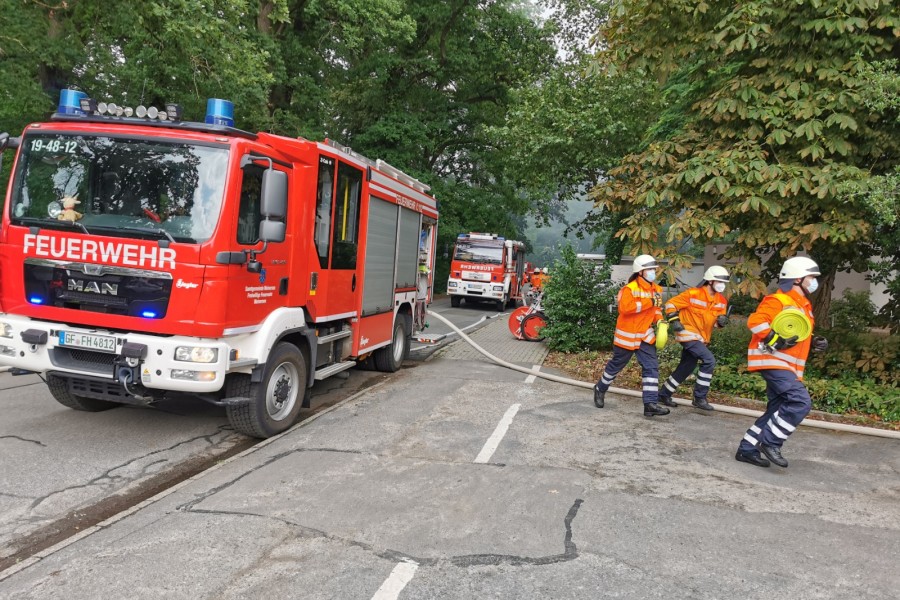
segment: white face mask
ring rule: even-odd
[[[726,288],[726,284],[722,282],[714,282],[713,284],[713,288],[715,292],[720,293],[724,292],[725,288]]]
[[[818,288],[818,282],[816,278],[812,278],[807,282],[805,286],[803,286],[807,293],[811,294],[815,292]]]
[[[642,275],[645,279],[646,281],[651,282],[651,283],[655,281],[656,277],[656,271],[653,269],[647,269],[649,270],[644,270]]]

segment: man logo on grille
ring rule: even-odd
[[[96,294],[118,296],[118,284],[106,283],[99,283],[95,281],[87,281],[72,279],[68,279],[68,290]]]

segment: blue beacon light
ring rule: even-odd
[[[87,98],[87,94],[78,90],[66,89],[61,90],[57,111],[61,114],[74,115],[83,115],[84,113],[81,108],[80,101],[83,98]]]
[[[33,304],[43,304],[44,300],[40,297],[34,296],[29,298],[29,302]]]
[[[153,311],[142,311],[141,315],[146,318],[155,318],[157,317],[157,313]]]
[[[232,102],[225,100],[212,98],[207,100],[207,110],[205,120],[205,124],[221,125],[230,127],[234,127],[234,107]]]

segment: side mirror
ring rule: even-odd
[[[279,221],[286,219],[287,205],[287,175],[286,173],[270,168],[264,172],[262,181],[261,194],[261,205],[260,210],[263,218]]]
[[[0,152],[4,151],[6,148],[8,144],[9,138],[9,134],[4,132],[5,133],[0,133]]]
[[[279,243],[284,241],[286,232],[286,223],[279,221],[262,220],[259,225],[259,240],[265,242]]]

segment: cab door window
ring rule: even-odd
[[[237,243],[244,245],[252,245],[258,242],[259,225],[261,220],[260,203],[264,168],[252,163],[245,166],[243,170],[237,231]]]
[[[330,237],[331,217],[334,183],[335,159],[320,155],[317,185],[317,204],[315,216],[314,240],[319,260],[320,268],[324,269],[328,268],[328,260],[330,245]]]
[[[351,270],[356,268],[356,263],[358,246],[359,212],[363,171],[343,163],[339,163],[338,170],[335,200],[333,235],[333,254],[331,264],[331,269],[342,269]]]

